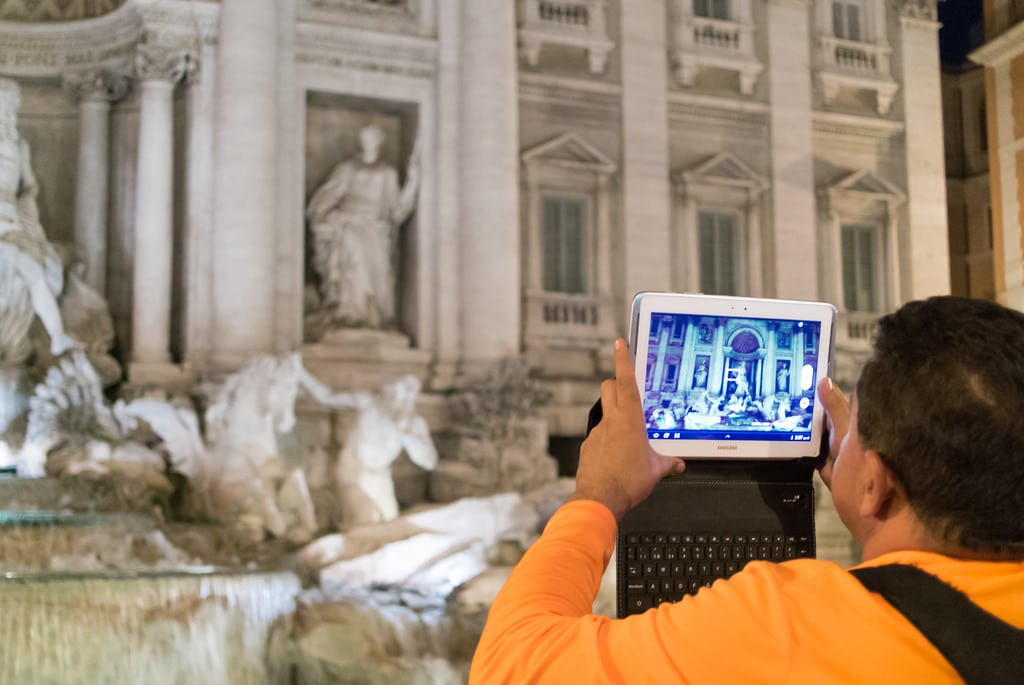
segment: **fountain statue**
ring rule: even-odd
[[[335,408],[352,408],[362,400],[350,393],[334,393],[303,368],[300,353],[293,353],[282,357],[258,357],[240,371],[228,377],[217,390],[204,414],[205,436],[200,435],[197,413],[189,406],[176,405],[161,399],[137,399],[124,407],[126,415],[145,421],[165,443],[173,469],[188,479],[194,515],[233,526],[254,541],[262,540],[267,533],[299,542],[310,540],[318,527],[304,473],[301,469],[289,469],[278,448],[277,435],[292,431],[296,422],[294,407],[300,388],[321,404]]]
[[[357,525],[394,520],[399,515],[390,465],[405,451],[415,465],[430,471],[437,465],[438,457],[426,421],[415,413],[415,404],[420,392],[420,381],[409,374],[386,385],[378,394],[360,393],[352,395],[359,409],[358,416],[340,452],[336,473],[342,512],[341,524],[344,529]]]
[[[65,332],[57,299],[63,288],[63,267],[57,252],[47,239],[40,223],[37,201],[38,187],[31,165],[29,147],[17,130],[17,113],[20,106],[20,90],[16,82],[0,78],[0,434],[11,420],[24,410],[26,401],[22,386],[24,366],[33,351],[30,336],[30,326],[37,316],[50,338],[50,352],[57,356],[76,343]]]

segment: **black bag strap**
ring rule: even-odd
[[[1024,680],[1024,632],[982,609],[960,591],[936,577],[912,565],[892,564],[883,566],[851,569],[851,573],[869,590],[881,595],[913,624],[944,656],[968,685],[1020,685]]]

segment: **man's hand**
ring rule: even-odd
[[[828,438],[828,453],[824,462],[820,469],[821,477],[826,486],[831,487],[831,481],[833,466],[839,453],[842,442],[849,428],[850,412],[849,400],[833,382],[830,378],[825,377],[818,383],[818,393],[826,413],[826,427]]]
[[[620,338],[614,343],[615,379],[603,381],[601,388],[602,419],[592,431],[581,447],[576,479],[576,490],[570,499],[586,499],[598,501],[608,507],[618,521],[631,508],[646,498],[660,479],[670,474],[683,472],[683,460],[661,455],[652,449],[648,440],[640,397],[635,378],[632,361],[625,341]]]

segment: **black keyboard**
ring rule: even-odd
[[[627,614],[639,613],[665,602],[677,601],[687,594],[695,594],[701,587],[710,586],[716,579],[727,578],[742,569],[751,560],[780,561],[814,556],[814,545],[809,537],[788,535],[777,533],[748,533],[662,534],[657,533],[643,534],[628,533],[620,542],[625,559],[624,570],[625,605]]]

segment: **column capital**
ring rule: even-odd
[[[121,99],[129,92],[131,85],[131,78],[126,74],[105,69],[97,70],[84,70],[66,73],[62,75],[63,88],[76,100],[84,102],[89,101],[111,103]]]
[[[191,80],[198,70],[199,63],[197,58],[190,49],[184,47],[147,44],[141,44],[136,48],[135,67],[139,78],[144,81],[154,80],[161,81],[167,81],[174,84]]]

